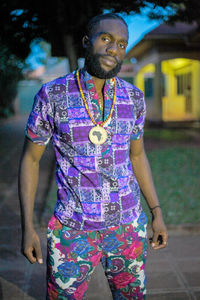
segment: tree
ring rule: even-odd
[[[199,25],[198,31],[200,32],[200,2],[193,0],[147,0],[145,1],[139,0],[76,0],[72,1],[68,0],[63,0],[49,1],[45,0],[41,1],[37,0],[1,0],[0,19],[0,24],[1,28],[0,39],[1,64],[0,69],[0,85],[3,86],[6,94],[5,82],[8,83],[10,79],[11,81],[7,87],[7,92],[10,96],[0,95],[1,105],[0,110],[6,111],[6,102],[11,103],[10,99],[11,95],[10,88],[13,84],[13,93],[14,93],[17,81],[20,77],[20,65],[19,60],[24,60],[28,55],[30,51],[29,45],[35,38],[42,38],[51,44],[54,56],[63,56],[68,57],[71,71],[77,66],[77,57],[83,56],[82,50],[81,41],[87,21],[92,17],[103,12],[104,9],[111,10],[118,13],[124,12],[128,14],[140,13],[144,7],[147,7],[146,13],[151,18],[158,18],[173,24],[173,22],[182,21],[190,23],[194,21]],[[9,103],[8,107],[11,107]]]
[[[3,29],[1,32],[0,43],[7,46],[10,52],[23,59],[28,55],[30,42],[35,38],[43,38],[52,44],[53,53],[57,56],[65,56],[69,58],[71,69],[75,68],[77,64],[77,57],[82,55],[81,39],[84,33],[84,29],[88,20],[95,15],[102,13],[105,8],[115,12],[136,13],[140,12],[145,6],[149,7],[148,13],[151,18],[162,18],[164,21],[173,22],[178,20],[187,22],[191,22],[195,20],[199,23],[200,2],[193,0],[178,0],[174,1],[168,0],[149,0],[145,1],[135,0],[120,0],[116,1],[110,0],[82,0],[70,1],[64,0],[51,1],[43,0],[42,2],[38,0],[9,0],[11,1],[1,0],[0,24]]]
[[[18,81],[21,77],[21,70],[23,65],[21,61],[14,55],[12,54],[6,46],[0,45],[0,99],[0,117],[7,117],[14,113],[14,110],[13,101],[16,96],[17,92],[17,83]]]
[[[148,5],[153,5],[152,9],[149,15],[149,17],[154,19],[157,18],[161,18],[168,23],[172,24],[175,22],[179,21],[189,23],[191,23],[195,21],[199,26],[200,24],[200,17],[199,19],[200,11],[200,2],[195,0],[186,0],[164,1],[157,1],[151,0],[153,1],[148,1]],[[164,10],[168,10],[168,14],[166,14]]]
[[[104,9],[111,9],[115,12],[136,13],[140,12],[145,6],[149,6],[149,16],[152,18],[162,18],[166,21],[167,17],[171,21],[180,20],[190,22],[194,20],[199,20],[200,4],[195,0],[162,1],[150,0],[145,1],[133,0],[120,0],[116,1],[108,0],[82,0],[70,1],[64,0],[51,1],[43,0],[42,2],[38,0],[11,0],[9,1],[3,0],[0,15],[0,24],[3,29],[1,32],[0,42],[8,47],[10,52],[23,59],[28,55],[30,42],[35,38],[43,38],[52,44],[53,52],[56,56],[65,56],[69,58],[71,69],[75,68],[77,64],[77,57],[82,56],[81,39],[84,33],[84,29],[88,20],[95,15],[102,13]]]

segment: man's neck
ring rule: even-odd
[[[92,78],[94,81],[97,92],[102,92],[105,82],[105,79],[102,79],[92,76]]]
[[[96,89],[98,92],[102,92],[103,86],[104,88],[105,80],[107,79],[102,79],[92,75],[89,73],[92,77],[93,80],[95,84]],[[87,73],[88,72],[86,64],[84,68],[86,69]]]

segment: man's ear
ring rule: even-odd
[[[83,48],[87,48],[90,42],[90,41],[88,36],[84,36],[82,40]]]

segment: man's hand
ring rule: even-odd
[[[153,215],[152,223],[152,227],[153,235],[151,245],[154,250],[156,250],[161,249],[166,247],[168,242],[168,235],[166,226],[165,226],[161,212],[158,214]]]
[[[43,263],[41,247],[40,242],[40,240],[35,230],[29,230],[31,231],[26,231],[23,233],[22,248],[22,252],[25,257],[32,263],[39,262],[37,263],[42,264]]]

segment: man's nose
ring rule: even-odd
[[[118,49],[117,44],[113,42],[114,43],[110,43],[107,48],[107,53],[113,56],[116,56],[117,54]]]

